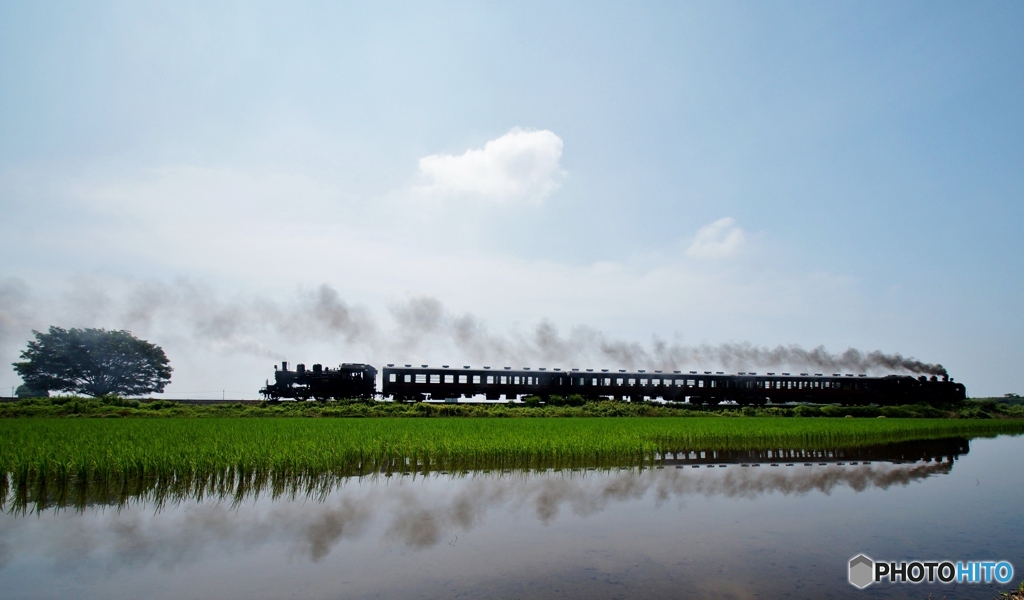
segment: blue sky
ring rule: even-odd
[[[128,328],[166,348],[177,371],[169,392],[184,395],[222,388],[250,396],[281,357],[297,362],[518,362],[547,358],[533,342],[537,324],[647,346],[653,338],[689,345],[740,342],[884,350],[944,364],[975,396],[1024,391],[1022,301],[1024,166],[1024,8],[1017,2],[789,3],[77,3],[0,2],[0,282],[0,360],[13,362],[33,329],[55,325]],[[423,305],[442,315],[413,336],[402,316]],[[469,343],[446,330],[469,314],[484,342]],[[344,322],[314,315],[324,285]],[[580,350],[577,366],[612,367],[607,356]],[[12,370],[0,367],[0,390],[19,383]]]

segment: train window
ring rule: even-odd
[[[619,386],[623,385],[624,379],[622,378],[617,378],[616,381],[616,385],[620,385]]]
[[[501,384],[507,384],[508,382],[508,377],[506,376],[500,376],[500,378],[499,379]]]
[[[415,383],[426,383],[427,381],[427,376],[424,374],[416,374],[415,377]]]
[[[646,379],[640,379],[639,382],[641,386],[645,386],[648,384],[648,380]]]
[[[486,383],[489,384],[494,384],[494,380],[495,380],[494,376],[490,375],[488,376],[486,376]]]
[[[696,385],[696,381],[691,379],[692,380],[686,380],[686,383],[687,387],[695,387]]]
[[[463,384],[469,383],[468,382],[468,376],[464,375],[459,375],[458,383]]]
[[[518,376],[514,376],[513,379],[513,383],[516,384],[520,384],[520,377]]]
[[[596,378],[592,378],[591,381],[591,385],[592,385],[596,386],[598,383],[598,379]]]
[[[604,382],[603,385],[608,386],[612,385],[611,384],[611,378],[604,378]]]
[[[434,384],[440,383],[440,374],[433,374],[429,375],[429,383]]]
[[[405,375],[403,375],[403,382],[407,383],[411,382],[411,376],[407,374]]]
[[[698,387],[702,388],[705,387],[705,381],[703,380],[698,380]]]
[[[397,380],[396,374],[392,373],[389,376],[389,382],[396,382],[396,378]]]
[[[449,384],[454,383],[454,376],[452,375],[444,375],[444,383]]]
[[[662,385],[661,384],[661,379],[652,379],[651,381],[651,385],[656,386]]]
[[[479,375],[476,375],[472,376],[472,383],[475,384],[480,384],[481,382],[481,378]]]

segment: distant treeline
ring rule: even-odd
[[[977,398],[978,401],[990,401],[1003,404],[1007,404],[1013,406],[1019,406],[1024,405],[1024,397],[1014,393],[1008,393],[1001,397]]]

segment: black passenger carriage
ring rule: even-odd
[[[451,368],[447,365],[437,368],[431,368],[427,365],[417,368],[407,365],[399,367],[389,364],[383,371],[382,395],[399,401],[471,398],[481,396],[488,400],[500,400],[513,401],[522,396],[537,396],[546,397],[564,393],[569,374],[559,369],[548,370],[544,368],[513,370],[509,367],[473,369],[468,366]]]
[[[584,370],[489,368],[411,366],[397,367],[389,364],[383,371],[382,395],[401,401],[416,400],[447,400],[482,396],[489,400],[513,401],[525,396],[579,395],[589,399],[611,399],[637,401],[658,400],[696,404],[717,404],[724,401],[734,401],[741,405],[796,402],[861,405],[872,404],[887,405],[923,402],[940,404],[962,400],[967,396],[965,387],[948,379],[891,375],[883,377],[868,377],[864,375],[766,373],[744,373],[729,375],[719,372],[688,372]]]

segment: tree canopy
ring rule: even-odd
[[[170,380],[172,369],[164,352],[160,347],[135,337],[129,331],[97,329],[65,329],[51,326],[47,333],[33,332],[35,338],[20,355],[24,362],[13,363],[15,369],[28,387],[34,390],[64,391],[95,396],[114,394],[133,396],[162,391]]]
[[[15,396],[19,398],[33,398],[48,397],[49,395],[48,390],[38,390],[33,388],[26,384],[22,384],[16,388]]]

